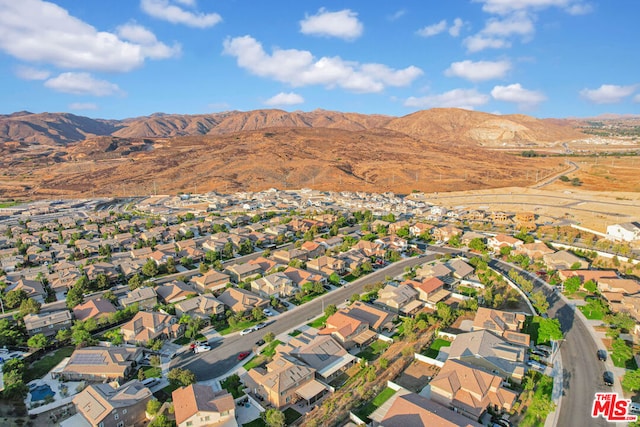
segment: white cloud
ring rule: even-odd
[[[406,9],[400,9],[393,14],[387,17],[391,21],[395,21],[397,20],[406,14]]]
[[[196,5],[196,1],[194,0],[177,0],[175,1],[186,6],[193,7],[197,6]]]
[[[292,49],[274,49],[271,55],[265,52],[261,44],[249,35],[241,37],[229,38],[224,41],[223,53],[236,58],[238,66],[247,70],[255,75],[290,84],[294,87],[313,85],[322,85],[329,88],[340,87],[355,92],[380,92],[387,86],[407,86],[424,72],[415,66],[410,66],[404,69],[396,70],[385,65],[372,63],[362,64],[352,61],[346,61],[339,57],[324,57],[317,59],[308,51]]]
[[[10,55],[22,60],[50,64],[64,68],[118,72],[129,71],[142,65],[146,58],[153,58],[147,49],[139,44],[123,40],[113,33],[98,31],[92,26],[70,15],[66,10],[55,4],[39,0],[0,0],[0,49]]]
[[[69,109],[78,111],[79,110],[97,110],[98,108],[97,104],[93,103],[86,103],[78,102],[76,103],[72,103],[69,105]]]
[[[143,26],[133,23],[128,23],[120,26],[116,29],[118,35],[123,39],[140,45],[142,53],[146,56],[153,59],[163,59],[173,57],[179,55],[181,52],[181,47],[177,43],[170,47],[158,41],[154,34]]]
[[[103,80],[93,78],[89,73],[81,72],[66,72],[48,80],[43,84],[47,87],[56,91],[78,95],[108,96],[110,95],[123,94],[123,92],[116,84]]]
[[[638,94],[634,96],[633,101],[634,102],[636,103],[640,103],[640,94]]]
[[[586,88],[580,91],[580,95],[592,103],[601,104],[608,104],[619,103],[625,98],[633,94],[638,87],[638,85],[631,85],[625,86],[604,84],[596,89],[588,89]],[[637,95],[634,99],[635,100],[639,99]]]
[[[491,96],[495,99],[501,101],[513,103],[517,104],[519,108],[524,109],[533,108],[546,99],[545,95],[540,92],[525,89],[518,83],[505,86],[495,86],[491,92]]]
[[[468,60],[452,63],[449,68],[445,71],[445,75],[459,77],[475,82],[489,80],[504,77],[511,68],[511,64],[508,60],[496,61],[479,61],[475,62]]]
[[[527,14],[523,12],[519,12],[502,19],[496,19],[496,18],[488,20],[484,28],[481,33],[485,35],[506,37],[511,35],[530,36],[536,31],[531,17]]]
[[[200,28],[206,28],[214,26],[223,20],[218,13],[211,13],[193,12],[187,11],[176,5],[169,2],[169,0],[141,0],[141,7],[144,12],[155,18],[167,21],[174,24],[183,24],[191,27]],[[187,1],[179,1],[179,3],[191,6],[195,5],[195,2]]]
[[[293,92],[287,93],[281,92],[274,96],[264,102],[265,105],[274,106],[283,106],[300,104],[304,103],[304,98],[300,95]]]
[[[449,34],[453,37],[458,37],[462,28],[464,24],[463,20],[459,18],[455,18],[454,21],[453,25],[449,28]]]
[[[50,76],[50,72],[46,70],[31,67],[27,66],[18,66],[15,70],[16,75],[20,78],[26,80],[46,80]]]
[[[443,32],[447,29],[447,20],[441,20],[440,22],[427,26],[417,31],[416,33],[421,36],[425,37],[429,37],[434,36]]]
[[[511,47],[511,43],[505,39],[489,37],[486,37],[480,34],[477,34],[472,36],[465,38],[464,43],[466,47],[469,52],[477,52],[489,48],[498,49]]]
[[[348,9],[335,12],[330,12],[321,7],[316,15],[308,16],[304,19],[300,21],[300,30],[303,34],[319,36],[335,37],[347,40],[353,40],[361,36],[363,32],[363,24],[359,21],[356,13]]]
[[[473,0],[474,2],[483,3],[483,10],[489,13],[505,15],[515,11],[526,10],[541,10],[553,7],[558,7],[567,10],[569,13],[576,8],[586,8],[590,6],[581,0]]]
[[[440,94],[421,97],[410,97],[404,102],[404,106],[418,108],[433,108],[437,107],[446,108],[460,108],[472,110],[476,107],[486,104],[491,99],[488,95],[480,93],[475,89],[456,89]]]

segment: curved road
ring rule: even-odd
[[[212,351],[196,354],[187,351],[178,355],[170,364],[171,368],[179,367],[191,370],[196,376],[199,382],[223,376],[232,370],[239,362],[236,358],[241,351],[250,351],[255,346],[255,342],[267,333],[272,332],[277,335],[303,324],[323,313],[323,308],[331,304],[339,305],[343,303],[355,293],[363,293],[365,285],[384,281],[386,276],[394,277],[403,273],[405,267],[435,260],[436,254],[431,254],[426,256],[410,258],[392,264],[385,268],[373,272],[347,285],[331,291],[326,294],[307,303],[269,319],[269,323],[265,328],[242,337],[237,333],[225,336],[221,339],[210,343]]]
[[[560,350],[563,363],[563,396],[556,425],[561,427],[568,426],[606,426],[611,425],[602,418],[595,419],[591,417],[591,410],[595,392],[604,391],[613,391],[611,387],[605,386],[603,382],[604,364],[597,359],[597,347],[587,327],[578,317],[572,307],[565,303],[563,299],[552,290],[551,286],[534,275],[506,263],[496,260],[491,260],[490,266],[507,276],[509,271],[514,268],[534,282],[534,291],[543,291],[550,305],[548,312],[549,317],[558,319],[565,337],[560,346]]]

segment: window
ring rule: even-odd
[[[114,414],[114,419],[117,420],[119,419],[119,414],[117,413]]]
[[[123,409],[122,412],[123,415],[127,413],[127,409]]]
[[[121,421],[119,422],[118,422],[116,426],[119,427],[124,427],[124,423],[125,422]]]
[[[187,421],[186,424],[187,427],[189,427],[193,425],[193,422],[191,421]]]

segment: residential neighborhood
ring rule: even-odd
[[[640,270],[628,224],[612,230],[612,239],[597,239],[570,226],[539,223],[537,215],[445,208],[413,195],[271,190],[257,193],[156,196],[127,201],[101,200],[36,202],[20,207],[0,208],[0,280],[2,309],[0,336],[4,399],[24,402],[26,413],[63,426],[210,426],[277,425],[281,417],[287,425],[411,425],[412,415],[426,425],[543,425],[557,418],[563,383],[561,348],[574,345],[564,338],[566,324],[553,317],[555,301],[560,300],[584,323],[592,347],[604,352],[615,390],[633,399],[638,369],[636,346],[640,332]],[[601,370],[594,350],[591,365]]]

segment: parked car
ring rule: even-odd
[[[147,378],[142,381],[142,384],[147,387],[150,388],[156,385],[160,382],[160,379],[158,378]]]
[[[254,326],[254,330],[256,330],[256,331],[263,328],[267,326],[267,324],[263,322],[259,323]]]
[[[597,356],[598,360],[602,361],[606,361],[607,359],[607,354],[606,350],[602,349],[599,349],[597,352]]]
[[[247,335],[253,332],[254,332],[254,328],[249,328],[242,330],[240,333],[241,336]]]
[[[345,281],[347,280],[341,279],[339,283],[340,283],[340,285],[344,286],[348,285],[349,282]]]
[[[194,348],[194,353],[199,353],[209,351],[211,350],[211,347],[208,345],[199,345]]]
[[[249,352],[242,352],[238,354],[237,359],[238,361],[243,360],[251,353]]]
[[[258,346],[261,346],[265,344],[265,340],[264,339],[260,339],[255,343],[257,347]]]
[[[264,314],[269,317],[276,315],[270,310],[271,309],[266,308],[264,309],[263,310],[263,314]]]
[[[609,386],[613,386],[614,382],[614,378],[613,373],[609,371],[605,371],[603,374],[603,378],[605,385]]]

